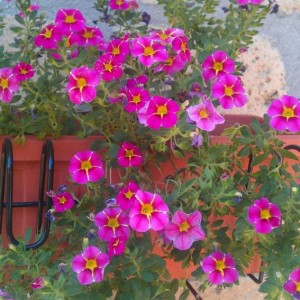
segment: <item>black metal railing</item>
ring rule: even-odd
[[[52,199],[45,192],[53,189],[54,161],[54,153],[51,140],[47,139],[44,143],[42,149],[40,167],[40,174],[38,194],[38,200],[30,202],[15,202],[13,195],[13,164],[14,164],[12,143],[9,138],[5,138],[2,147],[0,177],[0,236],[2,231],[3,208],[6,208],[6,235],[10,243],[14,245],[20,244],[13,233],[13,221],[14,215],[13,213],[14,209],[30,207],[37,207],[37,212],[36,233],[39,237],[33,243],[24,245],[26,249],[35,249],[41,246],[48,238],[50,230],[50,221],[43,212],[48,211],[52,205]]]

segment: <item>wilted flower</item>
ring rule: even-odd
[[[31,285],[31,288],[36,289],[40,289],[44,287],[45,283],[44,279],[39,277],[37,277]]]

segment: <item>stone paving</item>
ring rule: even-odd
[[[243,79],[249,98],[249,104],[242,110],[235,111],[235,113],[247,112],[258,115],[262,115],[266,110],[267,106],[271,99],[286,93],[296,97],[300,97],[300,84],[299,80],[300,60],[300,0],[276,0],[280,7],[279,13],[269,15],[249,51],[240,58],[247,68]],[[219,300],[223,299],[230,300],[262,300],[265,296],[257,291],[259,286],[247,277],[240,278],[240,284],[229,289],[220,291],[217,287],[210,287],[205,293],[198,293],[205,300]],[[91,21],[97,18],[96,12],[92,9],[93,1],[71,0],[51,0],[47,1],[41,0],[31,1],[40,5],[42,11],[46,11],[50,20],[54,18],[57,9],[62,7],[67,8],[77,7],[81,9],[84,15]],[[157,5],[155,0],[137,0],[143,11],[152,12],[151,24],[159,24],[163,21],[162,9]],[[15,13],[13,1],[0,0],[0,14],[5,15],[8,24],[13,19],[12,15]],[[0,44],[8,44],[10,36],[6,35],[0,39]],[[196,281],[191,281],[192,285],[197,289],[199,283]],[[104,34],[109,29],[100,27]],[[222,0],[222,6],[226,6],[227,0]],[[188,300],[196,299],[193,295],[190,295]]]

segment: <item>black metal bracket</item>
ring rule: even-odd
[[[40,235],[38,239],[31,244],[25,245],[26,250],[31,249],[36,249],[45,243],[49,235],[50,229],[50,220],[43,215],[43,209],[44,205],[47,212],[52,207],[52,199],[45,192],[53,189],[54,161],[54,152],[51,140],[47,139],[44,143],[42,148],[40,168],[40,175],[38,195],[38,201],[28,202],[13,202],[13,149],[12,144],[9,138],[5,138],[2,146],[2,150],[0,172],[0,234],[1,236],[2,224],[3,208],[6,208],[6,235],[11,244],[16,245],[20,244],[13,234],[13,209],[21,207],[37,207],[37,218],[36,233]],[[4,202],[4,197],[7,200]]]

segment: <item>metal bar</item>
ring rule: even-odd
[[[186,282],[185,281],[187,287],[193,295],[195,298],[195,300],[203,300],[194,288],[187,279]]]
[[[6,207],[6,205],[4,202],[5,187],[6,169],[6,147],[4,143],[2,146],[1,160],[1,164],[0,183],[0,234],[1,236],[2,228],[3,211],[3,207]]]
[[[13,208],[18,208],[33,207],[37,207],[39,202],[38,201],[34,201],[32,202],[13,202],[12,205]],[[3,202],[2,205],[3,208],[7,207],[6,206],[6,202]],[[46,204],[46,203],[44,200],[42,204],[44,207]]]

